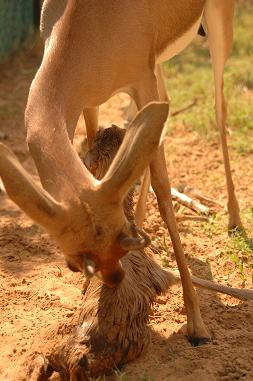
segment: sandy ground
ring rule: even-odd
[[[22,365],[30,353],[31,346],[36,346],[36,340],[39,334],[58,321],[67,321],[82,304],[81,290],[83,282],[82,276],[69,271],[66,267],[62,256],[48,235],[13,204],[3,192],[0,195],[0,216],[1,220],[0,243],[0,309],[1,313],[0,334],[0,381],[17,381],[22,371]],[[235,299],[205,291],[198,291],[203,317],[213,338],[209,344],[193,348],[186,339],[186,319],[180,287],[174,287],[155,304],[151,322],[153,331],[152,342],[146,353],[134,362],[125,367],[120,374],[109,376],[107,380],[156,381],[175,381],[186,380],[215,381],[253,380],[253,303],[239,301]],[[166,143],[168,169],[173,184],[186,183],[194,186],[223,203],[226,195],[221,157],[218,144],[201,139],[193,132],[182,126],[176,126]],[[27,151],[23,126],[23,113],[30,83],[39,63],[38,53],[28,52],[2,66],[0,72],[0,129],[6,136],[5,143],[12,148],[26,169],[35,174],[32,161]],[[204,278],[213,279],[229,285],[252,288],[249,269],[245,268],[245,280],[241,278],[230,258],[219,254],[228,241],[224,217],[221,230],[214,239],[200,223],[190,222],[180,224],[181,237],[192,272]],[[234,154],[233,163],[235,181],[241,207],[245,208],[252,205],[253,178],[252,157],[240,157]],[[151,194],[148,201],[148,214],[145,226],[152,237],[154,243],[168,253],[167,266],[176,267],[168,235],[158,214],[155,199]],[[101,124],[107,126],[112,122],[122,124],[128,102],[126,96],[117,96],[101,108]],[[79,122],[78,139],[84,127],[83,121]],[[158,259],[164,264],[165,258],[164,253]],[[217,211],[222,215],[224,211]]]

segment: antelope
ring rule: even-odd
[[[42,186],[36,183],[24,170],[10,151],[2,144],[0,150],[0,173],[10,198],[34,220],[46,228],[59,245],[70,268],[79,271],[85,269],[90,275],[99,270],[106,285],[117,286],[125,276],[119,259],[130,250],[144,247],[149,242],[141,230],[128,224],[123,211],[123,199],[128,189],[149,164],[152,185],[158,201],[160,213],[168,228],[182,281],[184,299],[187,315],[187,325],[189,340],[195,344],[209,340],[210,336],[201,316],[197,294],[192,284],[176,223],[170,193],[170,187],[165,160],[163,143],[159,143],[162,129],[168,114],[168,103],[162,102],[159,93],[159,78],[155,74],[155,66],[183,50],[192,40],[197,33],[203,16],[205,19],[214,71],[217,124],[220,130],[227,182],[228,196],[229,227],[240,226],[241,222],[231,174],[225,131],[226,110],[223,92],[223,70],[232,43],[234,0],[124,0],[120,2],[113,0],[44,0],[41,18],[41,31],[45,46],[42,63],[31,85],[25,115],[28,147],[37,167]],[[98,106],[119,91],[125,92],[133,98],[139,112],[127,131],[123,144],[104,178],[100,181],[95,179],[82,163],[72,144],[77,121],[83,110],[86,116],[87,135],[90,142],[95,134]]]

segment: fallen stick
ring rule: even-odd
[[[187,215],[182,215],[178,214],[180,215],[176,215],[176,220],[179,221],[186,221],[191,220],[189,221],[204,222],[209,222],[209,218],[207,216],[203,216]]]
[[[196,198],[202,202],[210,205],[211,206],[216,206],[224,208],[224,205],[220,202],[202,194],[201,192],[194,188],[187,186],[182,190],[192,197]]]
[[[194,212],[206,215],[210,214],[210,209],[206,206],[202,204],[198,201],[193,199],[185,194],[172,187],[171,190],[172,200],[173,200],[186,207],[194,211]],[[154,193],[154,192],[151,186],[151,192]]]
[[[210,209],[206,206],[188,196],[183,193],[180,192],[176,189],[172,187],[171,190],[172,199],[191,209],[196,212],[199,213],[207,215],[210,213]]]

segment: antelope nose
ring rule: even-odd
[[[101,269],[102,278],[105,284],[109,287],[113,288],[119,285],[122,281],[124,279],[125,273],[120,262],[118,262],[113,268],[107,269]]]

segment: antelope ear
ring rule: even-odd
[[[48,229],[52,228],[53,230],[57,230],[56,222],[54,217],[60,212],[62,208],[61,204],[55,201],[42,187],[42,186],[34,181],[31,175],[29,175],[21,165],[12,151],[3,144],[0,143],[0,176],[4,184],[7,193],[12,200],[28,215],[35,221]]]
[[[138,179],[150,162],[159,145],[161,134],[168,115],[169,105],[165,102],[152,102],[143,108],[137,115],[130,125],[126,132],[123,142],[108,171],[102,180],[100,186],[100,190],[110,197],[110,195],[114,198],[120,198],[124,197],[126,193],[134,182]]]

